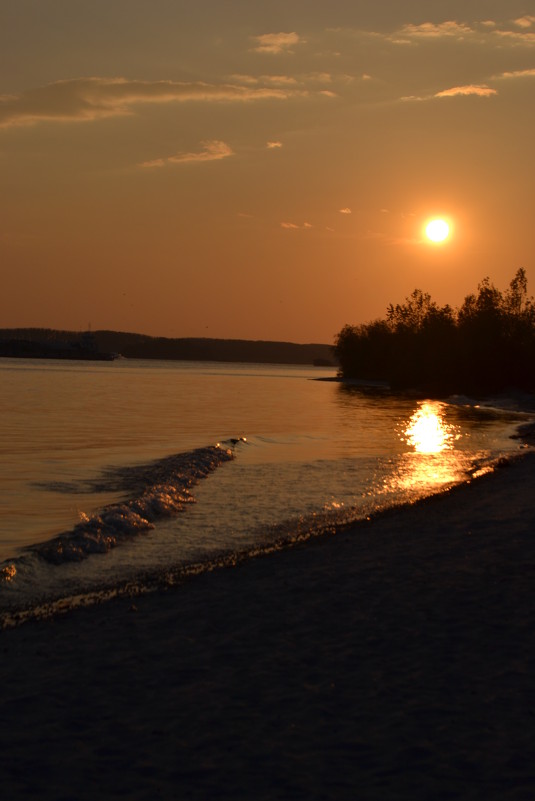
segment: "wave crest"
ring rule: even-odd
[[[113,490],[125,492],[130,496],[120,502],[108,505],[90,516],[84,514],[80,522],[70,531],[61,534],[46,542],[31,546],[28,550],[50,563],[57,564],[81,560],[92,554],[104,553],[138,535],[151,530],[158,519],[173,516],[182,512],[187,505],[196,501],[189,488],[213,471],[221,464],[234,458],[232,450],[219,445],[215,445],[172,456],[143,465],[121,468],[110,468],[98,482],[93,482],[93,487],[105,491]]]

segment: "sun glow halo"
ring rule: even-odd
[[[450,236],[450,226],[443,218],[436,218],[431,220],[426,224],[425,231],[427,238],[434,243],[440,243],[445,241]]]

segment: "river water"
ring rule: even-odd
[[[338,528],[390,506],[412,501],[487,472],[501,456],[516,452],[521,445],[510,436],[527,417],[524,413],[477,405],[462,397],[443,402],[422,400],[336,383],[333,370],[295,366],[120,360],[111,363],[0,359],[0,622],[12,621],[20,611],[50,608],[134,588],[138,590],[174,581],[187,569],[206,569],[219,560],[244,556]]]

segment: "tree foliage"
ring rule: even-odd
[[[501,292],[485,277],[478,286],[476,293],[467,296],[459,309],[437,305],[428,294],[416,289],[403,303],[387,306],[386,318],[356,326],[346,325],[336,337],[335,346],[342,378],[385,379],[395,388],[416,387],[440,394],[446,392],[468,392],[483,393],[504,391],[513,388],[535,391],[535,302],[528,294],[526,271],[520,267],[505,292]]]

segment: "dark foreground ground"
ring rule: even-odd
[[[353,531],[191,580],[175,590],[134,600],[113,603],[0,633],[0,783],[2,798],[64,801],[100,799],[215,799],[262,801],[266,799],[533,799],[535,795],[535,598],[535,453],[447,496],[385,516]]]

